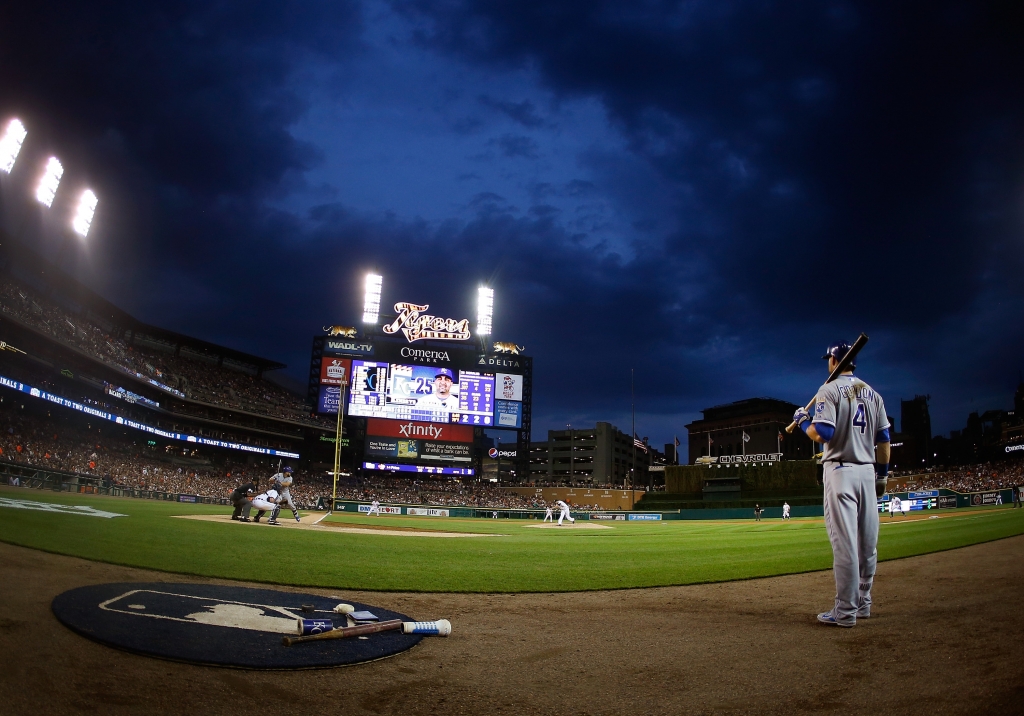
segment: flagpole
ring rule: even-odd
[[[631,368],[631,400],[632,422],[632,434],[631,438],[633,442],[632,457],[632,463],[630,481],[630,490],[635,489],[636,447],[635,414],[635,403],[634,372],[635,369]]]

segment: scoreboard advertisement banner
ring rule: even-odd
[[[441,424],[417,422],[400,422],[391,420],[371,418],[367,422],[367,435],[373,436],[428,440],[438,442],[456,442],[473,443],[473,427],[451,424]]]
[[[495,426],[498,427],[518,429],[522,427],[522,402],[503,400],[497,400],[495,403]]]
[[[475,472],[474,468],[464,467],[454,467],[427,465],[397,464],[371,462],[364,462],[362,465],[364,469],[389,472],[400,472],[443,475],[462,476],[473,476]]]
[[[366,442],[366,458],[383,458],[416,459],[461,462],[470,462],[472,457],[469,443],[438,442],[422,440],[411,440],[386,437],[368,436]]]
[[[348,382],[352,360],[325,356],[322,360],[321,367],[320,385],[324,386],[328,385],[339,386],[344,382]]]

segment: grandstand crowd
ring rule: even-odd
[[[989,463],[949,468],[929,468],[922,472],[912,475],[913,479],[907,483],[912,483],[915,489],[935,489],[944,488],[963,493],[1005,489],[1024,485],[1024,462],[1017,461],[1002,463]]]
[[[49,420],[26,413],[4,411],[0,416],[0,460],[75,474],[109,487],[152,492],[186,494],[219,499],[226,498],[236,486],[250,481],[265,490],[278,464],[276,460],[219,458],[216,466],[190,445],[156,447],[119,436],[121,428],[97,426],[84,429],[66,421]],[[488,483],[420,476],[416,479],[388,476],[374,477],[340,476],[336,491],[339,499],[403,504],[470,507],[492,509],[543,509],[548,506],[540,497],[520,495]],[[907,482],[909,489],[948,489],[965,493],[1009,488],[1024,484],[1024,460],[946,468],[932,468],[915,474]],[[330,498],[333,483],[328,473],[297,469],[291,494],[301,509],[315,509],[321,497]],[[572,504],[576,510],[601,509],[596,505]]]
[[[226,498],[236,486],[252,481],[262,490],[269,487],[269,477],[277,471],[277,462],[269,459],[237,461],[224,460],[216,466],[199,457],[196,448],[189,446],[156,448],[119,437],[100,427],[83,430],[62,422],[45,421],[27,414],[5,413],[0,416],[0,460],[75,474],[98,482],[101,486],[152,492],[188,494],[216,498]],[[488,483],[464,483],[453,480],[406,479],[390,477],[366,478],[343,476],[338,480],[338,498],[392,503],[513,509],[544,508],[545,502],[504,491]],[[333,483],[328,474],[296,469],[291,493],[294,500],[301,509],[314,509],[321,497],[330,498]]]
[[[0,309],[3,313],[65,345],[75,348],[106,364],[143,380],[150,381],[168,393],[209,404],[308,423],[315,422],[301,400],[269,381],[206,361],[133,345],[103,329],[82,316],[74,315],[47,299],[9,282],[0,285]]]

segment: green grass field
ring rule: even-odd
[[[334,524],[367,525],[495,534],[489,537],[441,538],[344,533],[174,519],[174,515],[227,514],[230,508],[0,487],[0,497],[72,505],[84,505],[129,516],[107,519],[0,506],[0,541],[115,564],[188,574],[282,584],[372,590],[459,592],[548,592],[660,586],[743,579],[831,568],[831,552],[821,520],[766,521],[671,521],[648,523],[613,523],[610,529],[538,529],[526,527],[534,521],[343,515],[330,518]],[[949,549],[1024,533],[1024,510],[980,508],[934,512],[942,518],[912,521],[882,519],[878,554],[885,560]]]

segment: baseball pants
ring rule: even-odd
[[[562,509],[557,523],[560,527],[564,519],[568,519],[570,523],[574,523],[576,521],[570,515],[570,511],[567,509]]]
[[[244,499],[244,500],[234,503],[234,507],[232,515],[232,519],[237,519],[240,517],[248,518],[253,505],[252,501],[248,499]]]
[[[278,502],[271,515],[271,520],[276,520],[280,511],[282,506],[287,506],[292,512],[294,517],[298,519],[298,512],[293,502],[290,494],[290,490],[285,489],[280,492]]]
[[[875,487],[874,465],[825,462],[824,479],[824,518],[834,557],[834,575],[837,591],[835,599],[834,615],[837,620],[844,623],[855,622],[858,611],[868,613],[871,606],[871,591],[876,568],[879,523]]]

